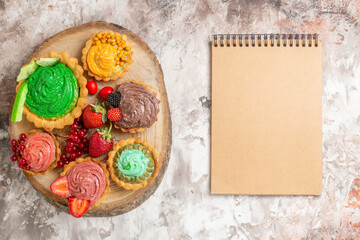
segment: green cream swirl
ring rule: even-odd
[[[145,157],[144,153],[141,151],[134,149],[132,150],[126,150],[122,152],[122,153],[118,159],[117,165],[120,172],[126,176],[131,177],[139,177],[143,175],[146,170],[148,166],[149,159]]]
[[[28,78],[28,88],[29,90],[26,99],[25,104],[32,112],[41,117],[52,119],[61,117],[72,111],[77,101],[79,93],[79,87],[74,74],[68,67],[61,63],[51,67],[40,67]]]

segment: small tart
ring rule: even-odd
[[[161,164],[158,160],[158,156],[155,151],[154,147],[150,146],[147,141],[144,141],[139,138],[133,139],[135,138],[129,137],[128,139],[122,140],[115,145],[114,144],[113,150],[108,153],[108,158],[107,163],[111,177],[116,184],[121,187],[127,190],[135,190],[143,188],[152,183],[159,173],[160,167],[161,169]],[[145,152],[148,157],[144,158],[144,154],[139,160],[139,157],[131,157],[126,156],[126,166],[125,164],[120,167],[116,167],[119,159],[122,160],[121,158],[123,154],[131,155],[133,151]],[[147,164],[146,169],[151,168],[150,175],[148,170],[144,171],[144,167],[141,166],[144,160],[148,160],[144,163]],[[136,164],[132,165],[133,161],[137,161]],[[134,169],[133,166],[140,168],[141,169]],[[126,149],[127,146],[132,149]],[[123,175],[119,177],[118,174]],[[129,175],[130,171],[132,176]],[[121,151],[121,153],[117,152]]]
[[[82,109],[88,104],[85,98],[88,94],[88,91],[86,87],[87,81],[83,76],[83,69],[78,63],[77,59],[69,56],[68,53],[64,52],[59,53],[55,51],[52,51],[47,54],[38,58],[32,58],[38,60],[41,58],[60,58],[62,63],[70,69],[76,78],[79,89],[77,93],[77,102],[75,99],[70,112],[65,112],[63,116],[46,118],[38,115],[33,112],[24,104],[24,108],[23,113],[27,116],[28,121],[33,122],[36,128],[42,128],[48,131],[52,131],[54,129],[61,129],[67,125],[71,125],[74,121],[74,119],[80,117],[82,113]],[[20,81],[15,90],[18,91],[19,88],[24,81]],[[50,87],[48,90],[53,92],[55,88]]]
[[[158,120],[157,115],[160,111],[160,101],[156,98],[157,94],[156,92],[152,90],[152,87],[144,83],[143,81],[139,82],[138,82],[134,80],[130,80],[132,81],[127,81],[123,82],[115,88],[115,91],[117,91],[119,86],[123,84],[126,84],[131,83],[141,85],[153,94],[154,100],[156,100],[156,104],[154,101],[155,107],[157,112],[155,117],[155,121],[151,122],[149,126],[145,127],[140,126],[138,127],[125,128],[121,126],[120,127],[120,123],[114,122],[114,127],[121,130],[123,132],[129,132],[131,133],[142,132],[147,128],[149,128]],[[126,102],[124,102],[123,98],[121,98],[119,106],[122,112],[123,118],[120,122],[124,120],[124,117],[126,117],[126,112],[122,109],[121,105],[127,106],[131,106],[131,104]],[[144,101],[144,99],[138,98],[136,103],[134,107],[137,106],[137,107],[142,106],[144,110],[148,109],[143,105],[148,101]],[[129,116],[136,116],[139,114],[130,114],[129,112]],[[125,101],[131,100],[132,97],[128,97],[126,98],[127,100]],[[141,112],[139,108],[136,112],[138,113]],[[148,102],[152,103],[151,101]]]
[[[129,65],[134,62],[132,58],[133,52],[131,49],[131,43],[127,39],[126,35],[121,35],[120,33],[109,31],[101,31],[96,34],[92,34],[90,39],[86,42],[85,46],[82,51],[82,55],[81,59],[83,63],[84,70],[87,70],[89,76],[94,78],[99,81],[106,81],[115,80],[124,77],[125,72],[129,71]]]
[[[105,178],[106,182],[106,186],[100,198],[93,204],[88,208],[90,209],[96,206],[99,206],[100,202],[104,200],[107,194],[110,193],[110,188],[109,173],[106,168],[106,164],[105,163],[101,163],[99,160],[91,158],[92,157],[88,157],[86,158],[79,158],[75,161],[69,163],[69,164],[64,166],[64,170],[60,175],[61,177],[67,175],[71,168],[78,164],[86,162],[91,162],[97,164],[103,171]],[[65,200],[68,202],[68,199]]]
[[[33,129],[25,133],[26,136],[28,137],[41,132],[50,135],[54,142],[55,148],[55,159],[46,170],[38,172],[35,172],[31,170],[27,170],[23,169],[22,170],[28,174],[35,175],[35,176],[39,175],[43,175],[51,171],[57,166],[57,162],[59,161],[60,157],[61,150],[59,146],[59,142],[57,141],[55,137],[52,133],[37,129]],[[20,160],[20,158],[22,157],[18,156],[18,160]]]

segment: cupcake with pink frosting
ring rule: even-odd
[[[68,199],[69,210],[72,216],[79,218],[84,215],[87,211],[95,206],[98,206],[100,203],[110,191],[109,173],[106,168],[106,164],[101,163],[96,159],[89,158],[79,158],[64,167],[64,171],[60,175],[61,177],[53,182],[50,187],[51,191],[58,196]]]
[[[59,160],[61,149],[60,151],[59,143],[56,139],[54,135],[48,132],[41,130],[37,130],[35,129],[25,133],[24,141],[19,145],[19,149],[17,152],[18,162],[24,165],[23,170],[27,173],[33,175],[43,175],[52,170],[57,166],[57,161]],[[20,145],[22,146],[20,150]]]

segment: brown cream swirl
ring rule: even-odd
[[[92,162],[83,162],[73,166],[66,175],[69,183],[69,189],[71,196],[81,199],[90,200],[90,205],[95,204],[97,200],[101,197],[104,192],[106,185],[106,181],[104,173],[101,167],[96,164]]]
[[[119,104],[122,114],[122,119],[116,122],[116,125],[123,128],[149,127],[156,121],[159,110],[159,103],[160,101],[156,98],[155,94],[142,85],[130,82],[122,84],[117,87],[116,91],[121,93],[121,100]]]

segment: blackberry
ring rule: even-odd
[[[107,96],[106,100],[108,103],[109,104],[113,107],[115,108],[120,106],[119,105],[121,98],[121,94],[118,92],[114,92],[116,93],[111,93]]]

